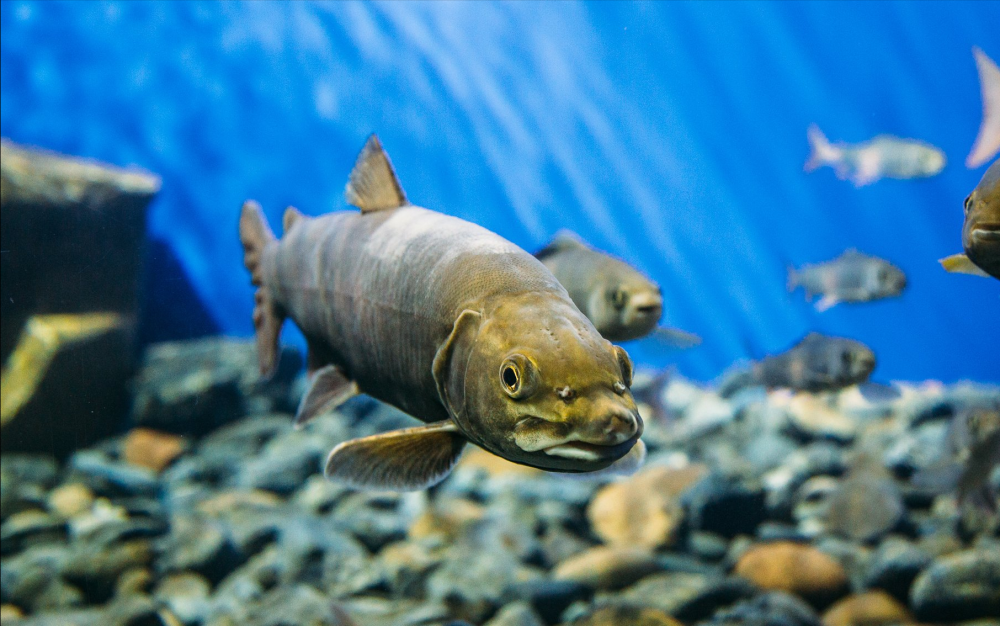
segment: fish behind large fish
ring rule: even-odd
[[[812,152],[804,167],[805,171],[810,172],[822,166],[833,166],[838,178],[850,180],[857,187],[868,185],[882,178],[909,179],[933,176],[939,173],[946,165],[946,157],[940,149],[921,141],[901,138],[890,135],[880,135],[866,142],[851,144],[841,142],[831,143],[816,125],[810,125],[807,134]]]
[[[822,312],[841,302],[855,303],[871,301],[900,295],[905,288],[907,283],[905,274],[900,269],[884,259],[864,254],[854,250],[847,250],[834,260],[789,270],[787,285],[790,292],[799,287],[805,288],[807,299],[819,294],[823,297],[816,303],[816,309]]]
[[[681,330],[659,326],[663,302],[660,287],[632,266],[603,252],[593,249],[574,234],[565,231],[560,233],[546,246],[535,254],[567,290],[577,307],[590,319],[601,334],[610,341],[628,341],[652,335],[667,345],[679,348],[691,347],[700,343],[700,337]]]
[[[785,352],[765,358],[744,369],[727,376],[720,386],[719,393],[724,397],[729,397],[741,389],[752,386],[763,386],[769,388],[785,388],[813,392],[838,389],[867,381],[876,364],[875,356],[871,349],[862,343],[851,339],[827,336],[813,332]]]
[[[964,203],[965,218],[962,233],[962,242],[965,253],[953,255],[940,261],[947,271],[994,277],[1000,279],[1000,159],[988,168],[978,185],[966,199]]]
[[[967,167],[975,168],[987,162],[1000,151],[1000,69],[995,62],[991,59],[978,47],[974,47],[973,51],[979,76],[982,102],[982,117],[981,124],[972,148],[966,160]]]
[[[301,424],[361,391],[397,407],[427,424],[344,442],[329,453],[326,476],[360,488],[415,490],[435,484],[450,472],[467,441],[516,463],[559,472],[631,471],[641,462],[644,448],[639,439],[643,425],[630,392],[632,365],[626,352],[603,338],[570,299],[565,290],[538,260],[508,241],[477,225],[410,204],[377,138],[373,134],[360,155],[347,185],[346,198],[361,212],[341,211],[311,219],[290,208],[284,216],[285,235],[278,241],[268,228],[258,204],[245,203],[239,224],[246,265],[257,288],[254,315],[261,370],[266,375],[275,368],[279,332],[285,317],[292,317],[308,341],[310,382],[295,421]]]

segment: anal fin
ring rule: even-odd
[[[451,419],[423,426],[398,430],[344,442],[334,448],[326,461],[325,474],[327,478],[360,489],[405,491],[424,489],[441,481],[451,472],[465,445],[466,439]]]
[[[318,415],[332,410],[360,393],[357,383],[347,378],[335,365],[326,365],[316,370],[312,375],[309,386],[300,403],[295,418],[295,427],[300,428],[306,423]]]

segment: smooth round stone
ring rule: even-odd
[[[111,497],[134,495],[153,495],[159,490],[159,483],[155,473],[148,469],[116,462],[97,450],[87,450],[75,453],[70,460],[71,475],[73,479],[83,482],[97,493]]]
[[[545,626],[545,624],[534,611],[529,603],[521,601],[509,604],[500,609],[495,616],[486,622],[485,626]]]
[[[86,594],[89,599],[99,601],[110,596],[120,575],[131,568],[148,566],[152,561],[154,552],[149,540],[135,539],[126,542],[107,545],[98,542],[82,541],[73,544],[73,551],[64,568],[63,575],[70,582],[80,587]]]
[[[570,626],[682,626],[682,623],[665,613],[655,608],[646,608],[622,606],[607,606],[598,608],[570,622]]]
[[[24,615],[20,608],[11,604],[2,604],[0,607],[0,622],[4,623],[8,623],[23,617]]]
[[[68,483],[59,486],[52,490],[47,499],[48,508],[52,512],[65,518],[71,518],[89,509],[95,501],[95,497],[92,491],[85,485],[81,483]]]
[[[899,524],[906,512],[899,489],[891,479],[871,476],[859,476],[849,478],[841,482],[829,496],[825,517],[827,528],[832,532],[857,541],[866,542],[875,541],[893,529]]]
[[[911,590],[910,603],[918,619],[928,621],[956,621],[999,616],[1000,612],[1000,552],[993,550],[968,550],[936,558],[932,564],[917,577]]]
[[[723,578],[717,575],[672,572],[650,575],[616,595],[602,594],[596,602],[600,604],[621,604],[654,608],[686,622],[693,622],[710,617],[716,610],[740,600],[752,597],[757,589],[745,580],[738,578]]]
[[[825,612],[822,619],[824,626],[854,626],[860,624],[867,626],[885,626],[910,623],[914,620],[906,607],[886,592],[878,590],[849,596],[838,601]]]
[[[209,609],[208,603],[211,592],[211,585],[208,580],[198,574],[190,572],[184,572],[170,575],[161,580],[155,589],[153,595],[158,599],[164,602],[177,617],[185,623],[197,623],[203,620]]]
[[[759,486],[748,484],[739,479],[713,474],[700,481],[683,495],[682,501],[689,506],[691,525],[694,529],[712,532],[730,538],[740,534],[753,534],[758,525],[766,519],[765,494]]]
[[[617,547],[599,546],[581,553],[559,564],[552,572],[553,579],[575,581],[594,589],[621,589],[651,574],[664,569],[654,553],[644,549]]]
[[[122,446],[122,454],[125,461],[135,466],[146,468],[158,473],[162,471],[184,452],[187,446],[186,439],[182,436],[146,428],[133,428],[126,436]]]
[[[880,546],[873,553],[864,577],[864,587],[883,589],[900,601],[907,601],[911,587],[918,574],[931,563],[932,557],[929,553],[906,540],[895,537],[890,537],[882,542]]]
[[[848,443],[854,440],[857,430],[857,424],[854,419],[832,408],[817,395],[809,393],[798,393],[786,400],[777,404],[785,408],[787,416],[787,428],[790,434],[805,441],[816,440],[827,440],[839,443]],[[778,398],[776,394],[771,396]]]
[[[835,560],[813,547],[790,542],[777,542],[753,546],[741,556],[734,569],[734,573],[747,579],[764,589],[793,593],[817,605],[825,605],[840,597],[847,591],[848,579],[843,567]]]
[[[713,533],[701,531],[697,531],[690,534],[687,541],[689,551],[699,558],[712,562],[719,561],[725,558],[729,548],[729,545],[726,539],[720,535]]]
[[[191,571],[199,573],[216,582],[220,580],[237,567],[242,560],[233,545],[228,535],[216,521],[199,517],[178,517],[173,520],[171,533],[161,544],[162,557],[157,564],[161,571]]]
[[[66,537],[67,527],[64,519],[36,510],[29,510],[17,513],[7,518],[0,527],[0,554],[6,556],[19,552],[32,545],[55,542],[62,540]]]
[[[820,620],[811,607],[801,599],[788,593],[775,591],[759,595],[755,598],[738,603],[732,607],[718,612],[709,621],[700,623],[703,626],[820,626]]]
[[[526,601],[532,608],[534,612],[547,623],[554,623],[558,622],[559,617],[569,606],[575,602],[587,599],[592,595],[588,587],[576,581],[564,580],[538,580],[513,585],[505,591],[504,597]]]
[[[625,480],[609,484],[597,492],[587,509],[587,515],[595,532],[609,545],[635,546],[653,549],[673,545],[684,511],[677,498],[680,494],[707,474],[707,468],[701,464],[678,469],[660,466],[648,467]]]

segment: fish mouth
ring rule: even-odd
[[[545,454],[573,460],[589,461],[594,462],[620,458],[634,443],[631,438],[625,442],[613,445],[605,445],[576,441],[572,441],[548,447],[542,450]]]
[[[972,229],[970,234],[972,239],[985,242],[1000,242],[1000,224],[993,223],[991,224],[983,224],[977,225]]]

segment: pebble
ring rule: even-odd
[[[766,497],[764,491],[757,485],[745,481],[738,477],[729,477],[718,474],[712,474],[699,482],[683,495],[682,501],[689,509],[692,528],[710,532],[729,538],[742,534],[753,534],[757,526],[767,518]]]
[[[719,608],[753,596],[757,590],[748,582],[739,578],[725,578],[716,574],[677,573],[671,572],[648,576],[615,596],[603,594],[597,598],[597,603],[618,604],[655,608],[686,622],[695,622],[709,617]]]
[[[126,435],[122,448],[123,457],[126,462],[138,467],[142,467],[158,473],[162,471],[184,452],[187,446],[186,441],[183,436],[162,432],[147,428],[134,428]]]
[[[830,407],[820,396],[809,393],[795,393],[789,397],[777,392],[771,394],[772,406],[784,407],[787,415],[787,430],[790,435],[804,441],[827,440],[842,444],[850,443],[857,434],[857,424],[851,417]]]
[[[561,563],[553,570],[552,577],[557,580],[568,580],[577,582],[594,589],[606,590],[623,588],[657,571],[662,571],[663,567],[655,555],[647,549],[600,546],[592,548]]]
[[[608,545],[636,546],[653,549],[672,545],[676,538],[677,530],[683,518],[683,509],[677,497],[707,473],[706,466],[698,465],[677,469],[660,466],[649,466],[626,480],[610,484],[597,492],[587,509],[587,515],[595,532]]]
[[[591,591],[587,586],[575,581],[567,580],[533,580],[526,583],[519,583],[507,588],[504,593],[504,599],[511,598],[526,602],[541,619],[548,623],[557,623],[560,617],[567,608],[575,602],[587,600],[591,595]]]
[[[918,574],[932,562],[932,555],[905,539],[898,537],[888,537],[873,553],[863,579],[863,585],[867,588],[875,588],[884,590],[899,600],[904,602],[908,600],[911,587]]]
[[[898,526],[906,512],[899,489],[891,479],[879,477],[862,475],[844,480],[833,490],[828,499],[825,520],[829,531],[860,542],[871,542],[875,541]]]
[[[51,512],[64,518],[72,518],[91,508],[95,499],[93,492],[85,485],[80,483],[69,483],[58,486],[51,491],[47,499],[48,508]]]
[[[939,557],[916,578],[911,590],[910,603],[917,618],[923,621],[957,621],[1000,616],[1000,551],[993,549],[972,549]]]
[[[209,598],[212,590],[210,582],[201,575],[189,572],[184,572],[165,576],[157,585],[153,593],[154,597],[160,600],[183,622],[187,624],[202,622],[209,610]]]
[[[810,546],[789,542],[776,542],[754,546],[741,556],[734,569],[734,573],[747,579],[763,589],[789,592],[798,595],[816,605],[823,606],[842,596],[847,590],[848,580],[844,568],[836,561],[817,549]]]
[[[486,622],[485,626],[545,626],[545,622],[536,614],[529,603],[521,601],[509,604],[500,609],[495,616]]]
[[[772,591],[738,603],[731,607],[717,612],[708,622],[702,622],[702,626],[821,626],[821,621],[809,604],[794,595],[778,591]]]
[[[683,626],[681,622],[660,610],[653,608],[648,608],[624,606],[610,606],[599,608],[580,617],[570,622],[570,626]]]
[[[67,533],[67,527],[64,520],[56,516],[37,510],[27,510],[12,515],[6,519],[0,528],[0,554],[7,556],[20,552],[33,545],[59,541],[65,538]]]
[[[11,604],[2,604],[0,607],[0,622],[7,623],[17,620],[23,617],[24,615],[20,608]]]
[[[913,619],[906,607],[886,592],[877,590],[849,596],[838,601],[825,612],[822,618],[823,626],[855,626],[859,624],[866,626],[885,626],[912,623]]]

